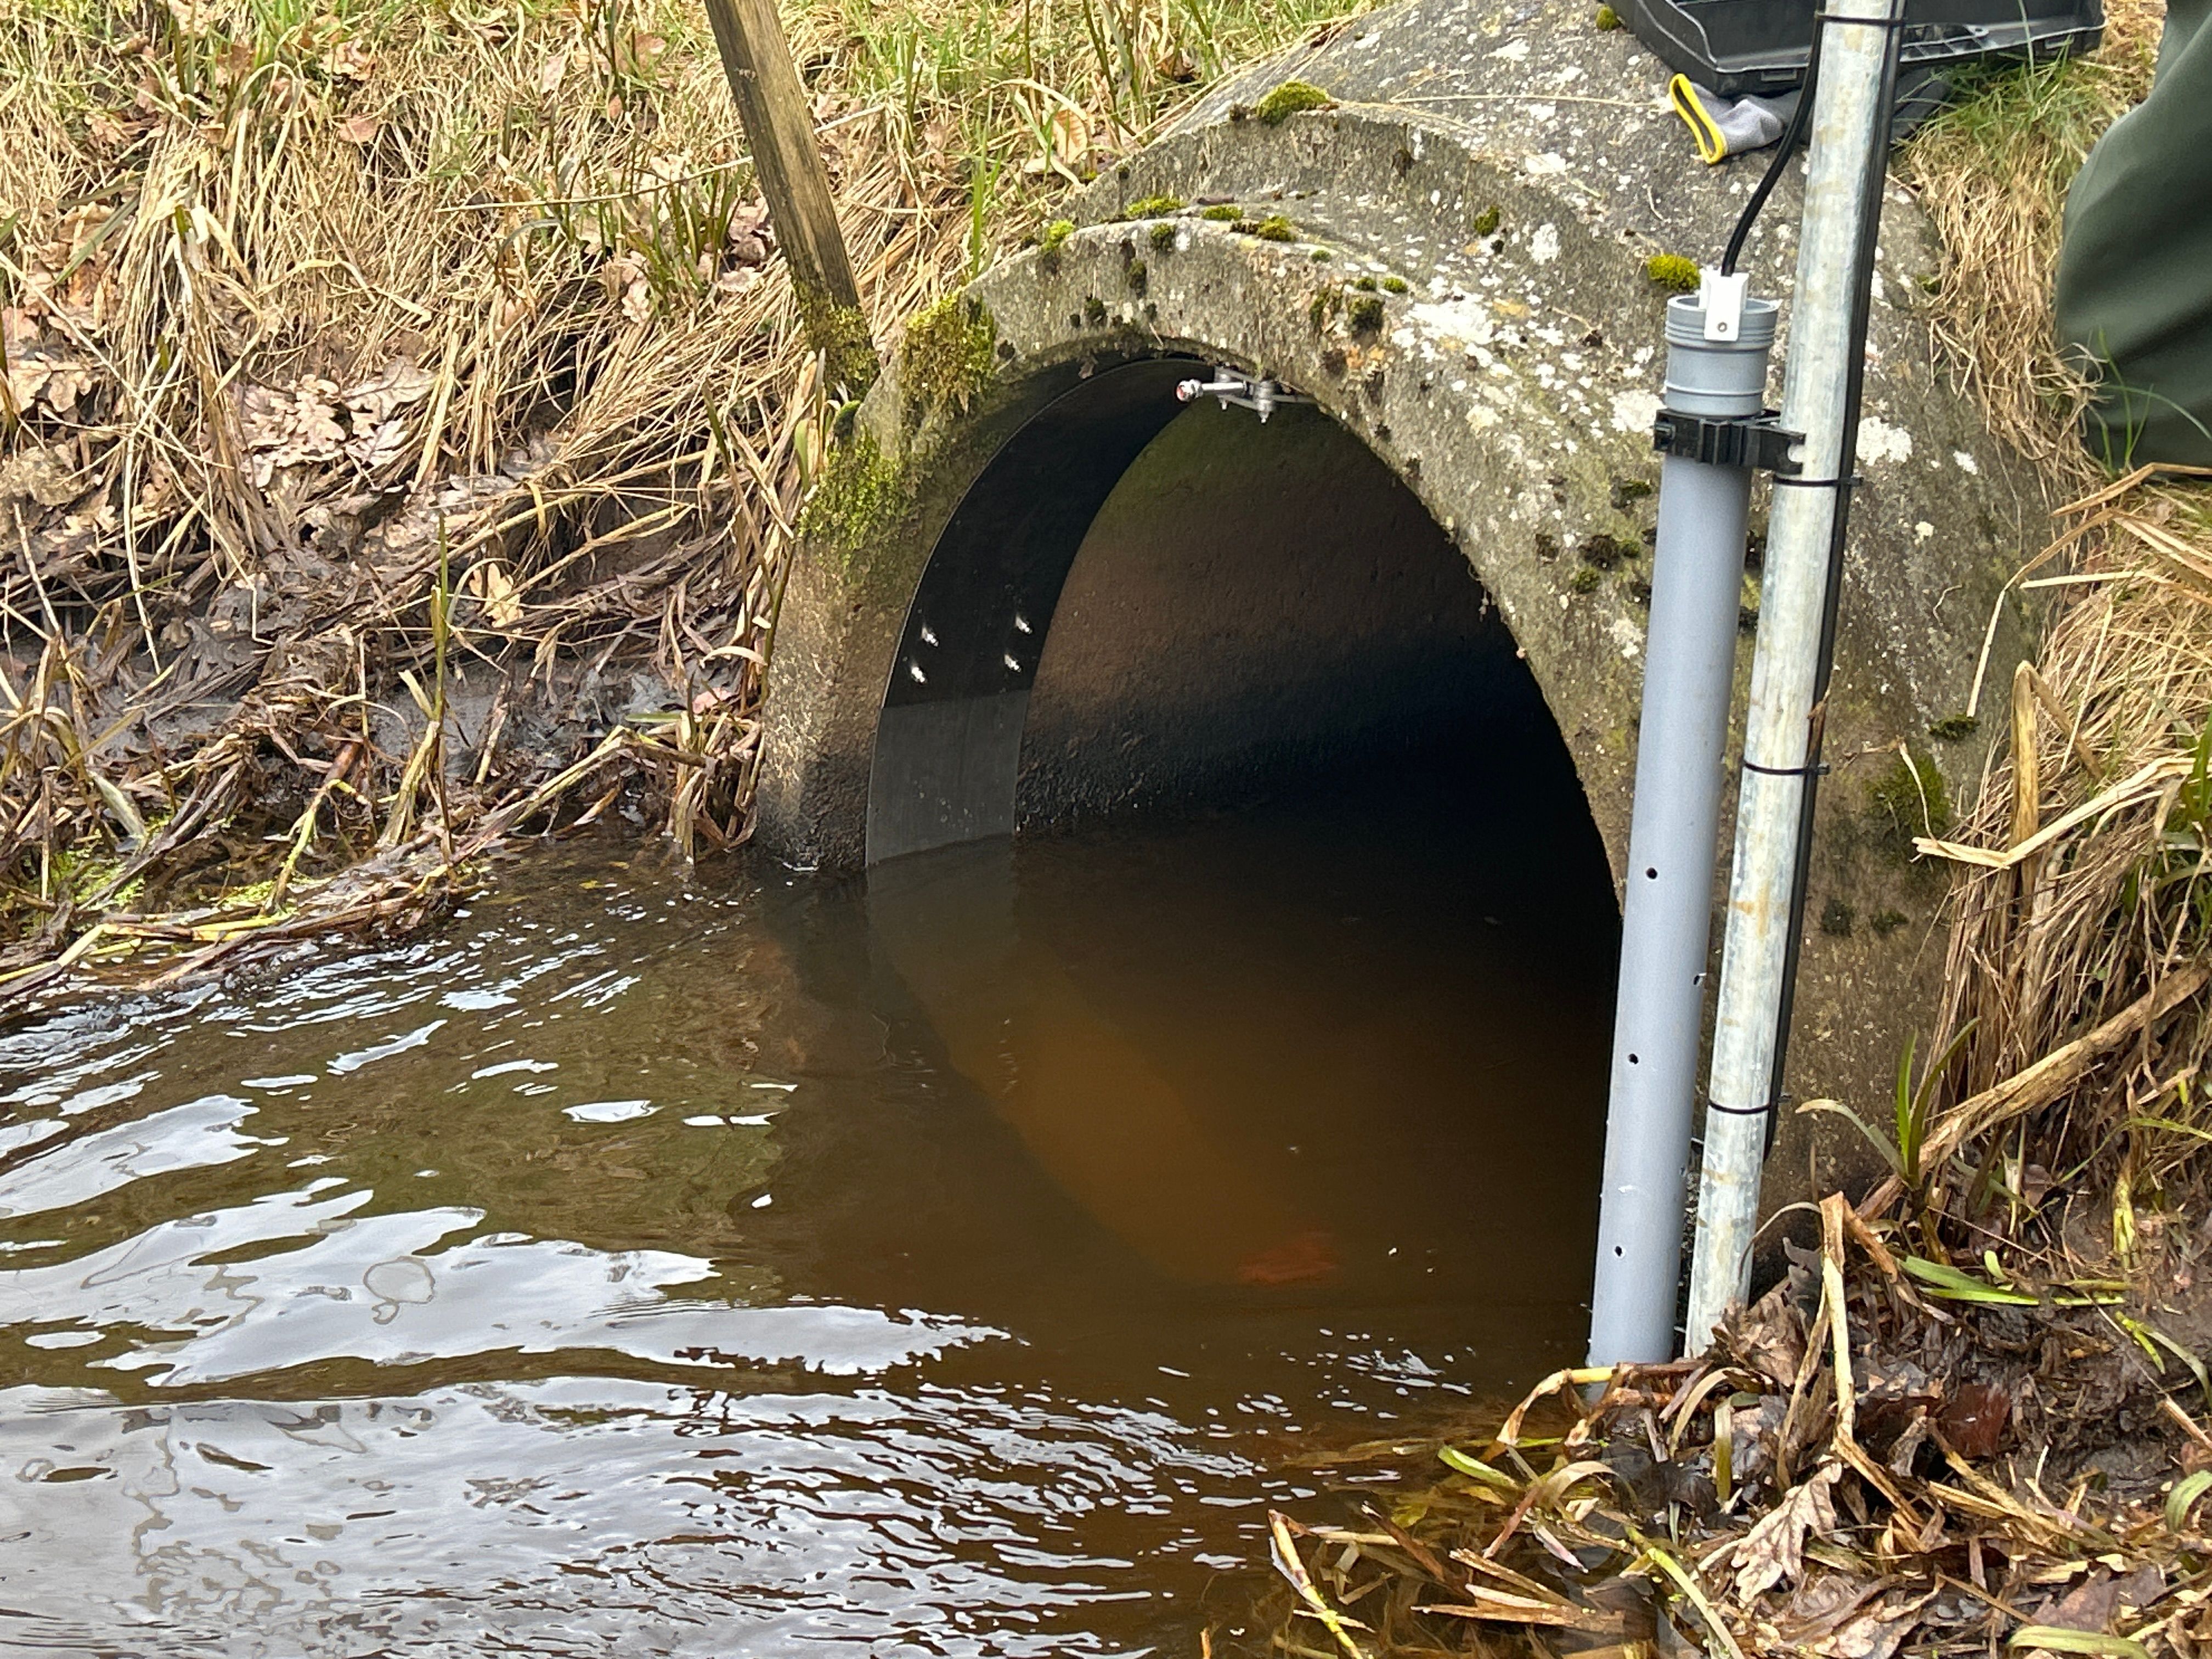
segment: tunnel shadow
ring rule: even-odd
[[[869,933],[939,1063],[970,1084],[1073,1206],[1166,1279],[1249,1296],[1480,1299],[1494,1270],[1512,1276],[1511,1297],[1578,1321],[1595,1209],[1617,916],[1604,850],[1543,695],[1467,561],[1412,493],[1355,437],[1315,408],[1291,407],[1263,426],[1247,411],[1171,401],[1188,362],[1143,362],[1097,375],[1012,440],[956,511],[917,592],[879,726],[870,813]]]

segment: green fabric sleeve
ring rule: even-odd
[[[2056,309],[2059,337],[2102,365],[2102,382],[2082,435],[2094,453],[2114,468],[2154,461],[2212,465],[2212,29],[2205,27],[2212,0],[2170,0],[2154,89],[2143,103],[2118,120],[2095,146],[2069,191],[2057,281]]]

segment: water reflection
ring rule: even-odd
[[[1186,1651],[1209,1616],[1234,1620],[1267,1504],[1301,1492],[1285,1453],[1407,1420],[1438,1398],[1506,1388],[1571,1356],[1581,1333],[1611,926],[1586,824],[1498,812],[1478,777],[1431,768],[1324,818],[1294,802],[1167,830],[933,855],[857,884],[773,872],[689,882],[602,846],[556,855],[426,942],[350,959],[307,956],[246,984],[65,1010],[0,1039],[0,1644],[23,1651],[149,1654],[1026,1653]]]

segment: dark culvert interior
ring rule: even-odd
[[[908,793],[872,806],[872,844],[925,843],[872,865],[867,901],[878,956],[911,1001],[910,1038],[934,1066],[972,1083],[1046,1177],[1150,1277],[1245,1308],[1286,1295],[1342,1309],[1398,1307],[1437,1334],[1480,1334],[1504,1370],[1579,1343],[1595,1211],[1617,920],[1607,860],[1565,746],[1513,638],[1449,537],[1359,440],[1315,407],[1289,406],[1267,422],[1208,399],[1178,410],[1171,387],[1198,364],[1139,363],[1085,383],[1006,446],[955,514],[916,599],[879,739],[875,786]]]

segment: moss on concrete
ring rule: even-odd
[[[1310,82],[1294,78],[1280,82],[1253,106],[1253,117],[1268,125],[1279,125],[1293,114],[1328,107],[1334,102],[1328,93]]]
[[[1185,204],[1182,199],[1170,194],[1158,194],[1130,204],[1120,216],[1125,220],[1133,220],[1161,217],[1180,211]]]
[[[1073,222],[1065,218],[1050,222],[1045,227],[1038,240],[1041,267],[1048,275],[1056,275],[1062,266],[1064,246],[1077,228]]]
[[[1166,252],[1171,250],[1175,243],[1177,234],[1176,227],[1171,223],[1163,222],[1152,227],[1149,240],[1155,252]]]
[[[904,469],[898,460],[884,454],[872,434],[862,430],[835,451],[820,482],[809,496],[800,515],[799,527],[802,537],[848,555],[873,543],[898,526],[910,501]]]
[[[945,297],[916,315],[907,326],[900,358],[900,383],[908,423],[916,423],[933,409],[940,407],[962,414],[990,384],[995,374],[996,322],[987,307],[969,296],[954,295]]]
[[[1297,228],[1293,222],[1285,215],[1277,214],[1267,216],[1249,228],[1249,234],[1261,240],[1277,242],[1289,242],[1297,240]]]
[[[1486,237],[1496,233],[1499,228],[1502,216],[1500,208],[1496,204],[1487,207],[1476,216],[1471,227],[1477,237]]]
[[[1930,723],[1927,729],[1929,736],[1940,741],[1949,742],[1961,741],[1972,736],[1979,729],[1978,717],[1963,711],[1944,716]]]
[[[1601,4],[1596,9],[1594,18],[1594,27],[1601,32],[1609,32],[1620,29],[1625,24],[1620,13],[1611,4]]]
[[[1345,309],[1347,320],[1355,333],[1376,333],[1381,331],[1386,318],[1384,303],[1378,295],[1361,294],[1352,296],[1346,301]]]
[[[1662,253],[1652,256],[1645,261],[1645,275],[1654,285],[1671,293],[1695,294],[1700,286],[1700,272],[1695,261],[1680,254]]]
[[[804,332],[811,348],[823,354],[824,361],[824,384],[845,400],[858,398],[872,385],[881,368],[866,318],[856,307],[838,305],[823,293],[795,284],[795,298]]]
[[[1947,785],[1941,770],[1932,760],[1903,748],[1887,769],[1868,786],[1865,817],[1871,837],[1881,848],[1899,858],[1911,855],[1915,836],[1942,836],[1949,830],[1953,820]]]
[[[1133,259],[1127,264],[1124,269],[1125,280],[1131,293],[1139,297],[1145,295],[1148,288],[1148,269],[1146,262],[1141,259]]]
[[[1410,285],[1406,280],[1395,275],[1387,275],[1380,279],[1380,287],[1383,291],[1395,295],[1403,295],[1410,292]]]
[[[1342,313],[1345,307],[1345,293],[1340,284],[1325,283],[1315,291],[1309,307],[1309,319],[1316,331],[1325,329],[1329,323]]]
[[[1234,204],[1218,204],[1206,206],[1199,216],[1204,220],[1234,224],[1241,222],[1245,216],[1243,208]]]

